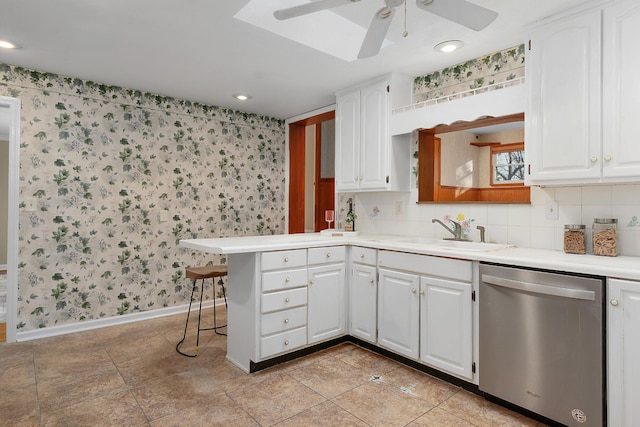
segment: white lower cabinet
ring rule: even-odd
[[[463,378],[473,379],[472,364],[472,284],[422,276],[420,286],[420,360],[434,367]]]
[[[357,247],[351,247],[351,258],[349,282],[349,331],[351,335],[358,338],[375,344],[377,337],[377,270],[376,266],[377,250],[369,248]]]
[[[306,344],[307,306],[307,250],[302,248],[297,250],[270,252],[263,253],[261,257],[261,283],[259,329],[259,359],[265,359],[280,353],[291,351]]]
[[[640,282],[613,279],[609,279],[607,289],[609,302],[607,306],[607,329],[608,417],[608,426],[628,427],[640,425],[640,362]]]
[[[344,335],[346,331],[346,286],[345,278],[346,248],[342,246],[325,247],[264,252],[229,254],[229,276],[233,283],[228,291],[228,322],[227,359],[246,372],[257,369],[255,365],[270,359],[305,347],[318,342]]]
[[[308,306],[307,329],[307,343],[312,344],[346,334],[346,297],[345,272],[346,250],[344,246],[335,247],[310,248],[308,255]]]
[[[392,270],[381,269],[379,270],[378,323],[378,341],[379,345],[410,358],[418,359],[419,354],[419,305],[418,290],[420,286],[419,275]]]
[[[378,256],[379,273],[378,316],[378,345],[410,358],[415,359],[444,372],[468,380],[473,380],[472,364],[473,360],[472,282],[473,278],[471,261],[452,259],[380,250]]]
[[[227,358],[246,372],[256,369],[256,365],[278,356],[350,333],[356,337],[463,379],[474,380],[471,371],[472,351],[472,262],[462,260],[358,247],[350,247],[348,293],[346,272],[347,250],[344,246],[325,247],[254,253],[231,254],[229,258],[229,274],[233,281],[228,293],[228,321]]]

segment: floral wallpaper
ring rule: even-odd
[[[428,74],[416,77],[414,81],[414,103],[420,102],[477,88],[500,82],[507,82],[517,78],[524,77],[524,64],[525,54],[524,45],[514,47],[496,52]]]
[[[224,258],[178,247],[179,239],[284,233],[285,219],[285,149],[284,122],[280,120],[92,82],[0,64],[0,95],[21,98],[21,124],[18,301],[18,330],[22,331],[186,304],[192,287],[184,275],[185,266],[227,262]],[[25,198],[36,198],[37,210],[26,211]],[[210,288],[205,290],[207,298],[214,296]]]

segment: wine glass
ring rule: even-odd
[[[335,214],[334,210],[325,210],[325,220],[328,224],[328,229],[331,229],[331,223],[335,221]]]

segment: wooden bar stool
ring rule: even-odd
[[[215,286],[215,277],[227,276],[228,270],[226,265],[211,265],[213,266],[193,267],[186,268],[186,277],[193,280],[193,285],[184,332],[183,338],[176,346],[176,351],[182,355],[189,357],[197,357],[199,348],[199,335],[201,330],[212,330],[219,335],[226,335],[228,334],[218,332],[218,329],[225,328],[227,325],[218,326],[216,322]],[[179,347],[185,341],[193,299],[194,293],[197,287],[197,280],[202,280],[198,316],[198,324],[196,344],[195,354],[192,355],[182,352]],[[205,280],[210,278],[213,278],[214,300],[214,326],[210,328],[201,328],[201,314]],[[225,301],[225,307],[227,305],[226,291],[222,283],[222,291]]]

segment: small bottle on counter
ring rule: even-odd
[[[617,224],[617,219],[613,218],[595,218],[592,228],[593,230],[593,254],[603,256],[617,256],[617,236],[616,232]]]
[[[568,224],[564,226],[564,253],[581,254],[586,254],[585,233],[585,225],[579,224]]]

